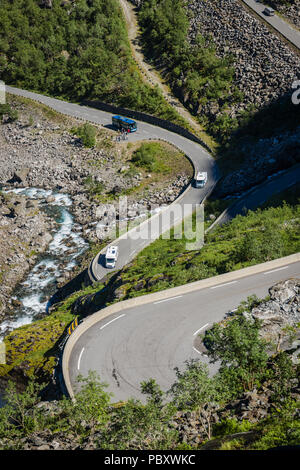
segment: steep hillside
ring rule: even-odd
[[[165,102],[158,90],[144,84],[132,59],[127,34],[126,25],[118,0],[91,0],[70,1],[50,0],[46,2],[34,0],[17,0],[13,2],[3,0],[0,6],[0,79],[9,84],[30,90],[77,101],[85,98],[102,100],[109,103],[117,104],[159,115],[182,124],[184,120]]]

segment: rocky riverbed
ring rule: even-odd
[[[15,194],[0,194],[0,303],[0,320],[8,306],[14,309],[14,303],[10,299],[12,292],[15,287],[24,277],[26,273],[35,263],[39,254],[44,252],[52,239],[51,231],[55,228],[55,223],[45,212],[41,211],[38,202],[26,197]]]
[[[4,305],[3,320],[0,326],[0,337],[5,335],[11,330],[28,323],[46,314],[50,304],[51,296],[56,292],[58,285],[73,276],[73,272],[81,256],[89,246],[82,236],[82,229],[79,224],[75,223],[69,209],[72,204],[70,197],[63,193],[57,193],[47,190],[32,188],[8,190],[7,197],[11,200],[27,200],[27,205],[39,208],[39,212],[45,216],[51,229],[50,233],[46,233],[42,238],[43,242],[39,251],[34,252],[27,263],[23,263],[19,276],[16,280],[5,276],[7,280],[11,279],[10,286],[10,295],[6,297]],[[17,254],[19,247],[9,238]],[[25,222],[32,226],[30,219]],[[41,230],[38,225],[34,230]],[[38,236],[34,243],[38,244]],[[6,253],[5,245],[2,252]],[[5,289],[5,282],[1,288]],[[18,284],[16,288],[12,290],[15,285]],[[22,245],[24,241],[22,236]]]
[[[72,198],[72,212],[77,222],[82,225],[84,234],[89,241],[100,241],[95,228],[95,220],[104,226],[111,223],[107,218],[107,212],[103,203],[114,205],[118,211],[118,197],[127,194],[129,217],[134,217],[148,209],[172,202],[187,185],[192,174],[192,168],[183,156],[182,168],[175,174],[166,175],[158,181],[157,177],[149,172],[132,168],[130,161],[130,144],[114,142],[115,135],[113,131],[98,129],[97,146],[90,149],[83,146],[79,138],[71,133],[71,129],[82,124],[83,122],[59,116],[49,117],[49,111],[35,104],[29,105],[14,97],[8,100],[19,113],[18,121],[6,123],[0,127],[0,144],[1,148],[0,171],[0,184],[10,184],[13,188],[30,187],[38,187],[48,190],[58,191],[62,190]]]

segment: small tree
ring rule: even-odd
[[[18,111],[11,108],[12,107],[8,104],[0,104],[0,119],[2,120],[4,116],[7,116],[7,122],[12,122],[18,119]]]
[[[178,368],[175,368],[177,380],[172,386],[168,393],[172,395],[174,404],[181,410],[187,409],[191,409],[196,411],[203,428],[209,440],[211,437],[211,429],[212,415],[215,410],[215,403],[221,399],[221,395],[217,390],[215,379],[209,377],[207,365],[195,360],[192,360],[187,362],[187,368],[184,372],[180,372]]]
[[[293,365],[291,358],[286,352],[281,352],[272,358],[271,365],[271,372],[272,394],[272,398],[279,408],[283,407],[284,403],[289,400],[291,392],[292,384],[292,379],[296,379],[299,373],[299,370],[297,370],[297,366]]]
[[[243,316],[239,316],[229,321],[224,325],[216,324],[209,330],[205,333],[204,343],[208,350],[208,354],[213,363],[217,361],[221,361],[220,374],[229,381],[231,386],[238,391],[243,390],[243,391],[250,390],[265,376],[268,357],[266,350],[266,341],[259,337],[259,331],[261,323],[257,320],[248,320]]]
[[[80,432],[82,431],[82,423],[88,423],[90,427],[101,428],[107,423],[109,417],[108,412],[108,406],[109,408],[111,394],[104,391],[107,386],[107,384],[100,382],[100,378],[95,372],[89,371],[88,375],[85,379],[82,375],[78,376],[78,382],[85,384],[75,396],[75,400],[73,402],[67,398],[63,402],[63,408],[68,418],[68,422]]]
[[[176,411],[174,406],[170,403],[164,404],[163,402],[164,394],[154,380],[150,380],[141,384],[142,393],[148,396],[146,404],[141,403],[141,401],[130,398],[127,402],[116,408],[111,412],[109,424],[106,429],[102,434],[101,449],[144,449],[169,449],[178,442],[178,434],[169,424],[172,417]]]
[[[72,129],[72,132],[80,137],[81,140],[83,145],[90,148],[95,146],[96,144],[96,128],[90,124],[89,123],[85,123],[84,125],[75,129]]]
[[[25,391],[20,392],[18,391],[14,382],[9,381],[4,396],[5,406],[1,409],[0,418],[0,436],[3,436],[7,434],[11,437],[17,435],[25,435],[37,429],[40,423],[41,413],[35,406],[41,401],[40,392],[44,386],[44,384],[39,384],[30,380]]]

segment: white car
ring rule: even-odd
[[[264,14],[268,16],[274,16],[275,14],[275,10],[269,7],[266,7],[263,11]]]
[[[108,268],[113,268],[115,267],[118,256],[118,247],[116,246],[109,246],[106,252],[105,259],[105,266]]]

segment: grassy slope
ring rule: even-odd
[[[281,205],[277,207],[268,207],[263,210],[251,211],[245,216],[238,216],[230,223],[218,228],[207,235],[205,245],[201,251],[186,251],[185,246],[186,240],[165,240],[161,237],[140,253],[132,263],[121,271],[116,286],[111,285],[112,291],[117,285],[121,296],[120,300],[125,299],[191,282],[245,267],[300,251],[299,223],[300,219],[300,203],[293,205]],[[295,201],[296,187],[285,193],[285,199]],[[275,206],[279,204],[274,201]],[[298,197],[300,196],[298,188]]]

